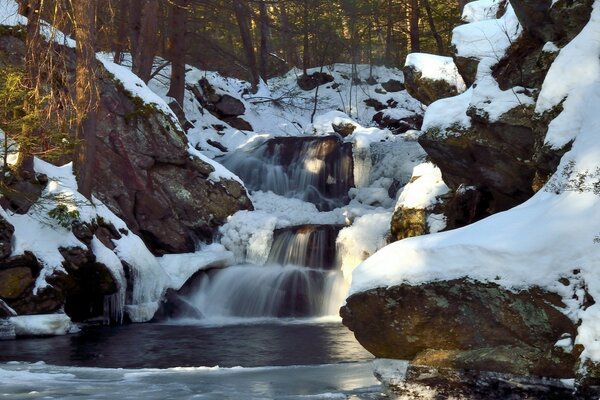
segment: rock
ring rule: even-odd
[[[229,95],[223,95],[218,102],[215,103],[216,110],[220,115],[224,117],[235,116],[239,116],[245,114],[245,107],[241,101]]]
[[[205,316],[198,309],[191,304],[182,296],[172,289],[168,289],[153,320],[157,321],[166,320],[173,318],[182,318],[201,319]]]
[[[451,368],[435,368],[418,365],[410,365],[405,373],[404,379],[398,379],[393,376],[378,376],[393,398],[397,397],[421,400],[434,398],[438,399],[501,400],[537,399],[558,400],[580,399],[569,385],[558,379],[545,379],[508,374],[455,369]]]
[[[405,90],[405,85],[401,82],[397,80],[391,79],[386,82],[381,84],[382,88],[387,92],[399,92],[403,90]]]
[[[492,69],[493,75],[502,90],[507,90],[517,86],[540,89],[547,73],[558,52],[553,52],[543,51],[544,43],[527,32],[524,32],[516,42],[512,44],[507,53]]]
[[[176,116],[180,124],[186,133],[189,129],[191,129],[195,126],[186,118],[185,112],[181,106],[177,101],[173,100],[169,102],[169,106]]]
[[[356,127],[356,125],[349,123],[342,122],[338,124],[334,123],[332,123],[332,125],[333,131],[337,133],[342,137],[346,137],[350,135],[355,131]]]
[[[369,99],[364,100],[364,102],[367,107],[371,107],[375,109],[376,111],[380,111],[385,109],[388,108],[388,107],[376,99],[372,98],[367,98]]]
[[[515,12],[525,31],[544,42],[555,42],[559,44],[565,44],[574,38],[582,29],[589,20],[591,13],[591,8],[594,0],[559,0],[555,2],[550,0],[510,0]]]
[[[12,252],[12,237],[14,233],[14,227],[4,218],[0,214],[0,262],[10,256]]]
[[[398,134],[404,133],[409,130],[420,130],[422,126],[423,122],[423,116],[421,115],[415,114],[407,117],[403,117],[398,119],[386,114],[383,112],[377,112],[373,117],[373,121],[377,123],[380,128],[384,129],[388,129],[393,132],[391,133]]]
[[[393,213],[391,224],[391,235],[394,240],[401,240],[410,237],[420,236],[428,233],[427,219],[428,213],[425,209],[409,209],[400,207]]]
[[[455,64],[467,87],[472,86],[475,81],[478,67],[480,60],[476,58],[465,57],[457,56],[456,53],[453,57]]]
[[[216,182],[210,181],[207,176],[214,170],[211,166],[187,153],[187,139],[168,118],[147,105],[142,107],[117,88],[110,77],[101,75],[101,104],[98,111],[97,152],[97,165],[94,186],[94,194],[121,217],[134,232],[142,237],[150,249],[157,254],[194,251],[194,236],[209,240],[218,226],[230,215],[241,209],[247,209],[253,207],[244,190],[238,182],[223,180]]]
[[[253,131],[253,128],[251,124],[245,120],[239,117],[223,117],[222,120],[224,122],[231,126],[231,127],[239,130],[248,131]]]
[[[321,85],[334,81],[334,77],[326,73],[320,72],[315,72],[310,75],[304,75],[300,76],[297,80],[298,85],[301,89],[305,91],[309,91],[314,89]]]
[[[93,229],[90,225],[79,220],[76,220],[71,223],[71,229],[75,237],[87,245],[90,245],[94,235]]]
[[[505,114],[496,122],[491,122],[477,114],[477,110],[472,109],[468,112],[472,119],[472,127],[448,135],[442,134],[435,129],[429,130],[419,137],[419,142],[433,162],[441,169],[444,181],[450,188],[456,191],[460,186],[475,186],[484,192],[488,198],[489,213],[506,210],[530,198],[533,194],[532,184],[538,168],[535,161],[537,135],[532,126],[533,111],[531,107],[518,106]]]
[[[223,152],[223,153],[227,153],[229,151],[228,148],[219,142],[215,141],[211,139],[208,139],[207,142],[210,145]]]
[[[26,51],[27,50],[24,41],[19,36],[18,30],[21,27],[3,27],[3,29],[7,29],[14,30],[14,35],[4,34],[0,36],[0,65],[6,64],[9,65],[18,65],[24,62]]]
[[[448,81],[441,79],[435,80],[423,77],[421,72],[411,65],[408,65],[403,68],[404,77],[405,79],[404,84],[408,93],[413,97],[425,105],[429,105],[435,101],[444,98],[455,96],[459,94],[459,88],[455,85],[451,85]]]
[[[557,350],[554,345],[564,334],[574,337],[576,330],[574,323],[561,313],[562,303],[560,296],[535,288],[517,293],[511,292],[493,283],[480,283],[462,279],[458,280],[428,283],[415,286],[405,285],[374,289],[352,295],[340,311],[344,324],[354,332],[356,338],[366,349],[377,357],[410,360],[414,363],[437,368],[453,368],[561,378],[573,377],[576,355]]]
[[[31,288],[35,281],[30,268],[24,267],[15,267],[17,268],[4,269],[0,269],[0,298],[7,300],[11,300],[16,299],[22,295],[24,291]]]

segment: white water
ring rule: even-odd
[[[226,167],[238,175],[251,190],[271,191],[277,194],[287,197],[296,198],[313,203],[321,210],[331,210],[345,204],[348,200],[348,189],[353,185],[352,178],[352,156],[338,137],[293,137],[291,138],[279,138],[268,141],[249,151],[239,151],[232,153],[220,160]]]

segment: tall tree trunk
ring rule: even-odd
[[[308,69],[310,65],[309,51],[309,47],[310,43],[309,38],[310,25],[309,16],[309,7],[308,0],[304,0],[303,25],[303,59],[302,57],[303,74],[308,77]]]
[[[157,32],[158,34],[158,24],[159,4],[159,0],[142,0],[143,5],[141,11],[141,16],[139,28],[139,35],[137,47],[132,47],[132,54],[133,60],[132,67],[132,71],[147,83],[151,77],[155,51],[158,41]]]
[[[420,15],[419,0],[410,0],[410,15],[409,28],[410,48],[410,52],[415,53],[420,52],[420,34],[419,25]]]
[[[392,54],[393,50],[393,31],[394,27],[393,10],[393,0],[387,0],[387,20],[386,25],[385,52],[385,62],[387,66],[393,65],[393,58]]]
[[[26,77],[25,81],[28,91],[34,95],[33,98],[29,98],[23,106],[28,114],[34,114],[36,111],[40,86],[40,74],[42,47],[42,40],[40,32],[41,6],[41,0],[23,0],[19,2],[19,13],[26,17],[28,21],[26,31],[26,48],[25,61]],[[21,173],[31,173],[33,169],[34,146],[35,140],[25,140],[20,147],[16,168]],[[27,124],[23,124],[22,129],[22,135],[29,139],[38,134]]]
[[[444,54],[444,45],[443,40],[436,28],[432,10],[429,0],[421,0],[422,3],[426,10],[429,25],[433,36],[436,42],[438,54]]]
[[[188,8],[190,0],[173,0],[171,7],[171,12],[170,25],[171,35],[168,40],[167,47],[171,65],[171,75],[169,92],[166,94],[173,98],[183,107],[183,103],[185,90],[185,72],[186,50],[186,43],[185,39],[187,23]]]
[[[256,65],[256,60],[250,26],[250,14],[246,4],[245,4],[243,0],[234,0],[234,11],[238,25],[244,50],[246,56],[246,60],[250,73],[253,90],[256,90],[259,79],[259,74]]]
[[[76,96],[75,103],[77,119],[77,143],[75,157],[75,169],[79,190],[86,198],[91,199],[93,184],[93,175],[95,160],[97,91],[95,69],[96,62],[95,45],[96,34],[95,25],[95,18],[96,0],[76,0],[72,1],[74,17],[74,28],[76,39]]]
[[[118,13],[115,18],[117,27],[117,37],[114,44],[115,48],[114,55],[114,63],[121,64],[123,60],[123,54],[127,47],[127,40],[128,12],[129,0],[118,0],[119,4]]]
[[[139,45],[141,29],[141,15],[140,11],[144,0],[129,0],[129,9],[128,17],[130,29],[130,51],[132,59],[132,64],[134,61],[134,54]],[[126,4],[128,0],[121,0]]]
[[[288,65],[298,66],[299,64],[296,50],[297,50],[293,35],[290,26],[289,20],[286,9],[285,2],[281,2],[280,9],[280,21],[282,34],[283,44],[283,53],[285,58]]]
[[[269,45],[269,38],[270,34],[269,29],[269,18],[265,1],[261,0],[259,3],[260,36],[260,55],[259,70],[261,78],[266,82],[268,78]]]

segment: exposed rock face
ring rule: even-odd
[[[420,236],[428,233],[427,218],[427,211],[423,209],[408,209],[400,207],[393,213],[391,224],[391,235],[394,240],[401,240],[409,237]]]
[[[399,92],[403,90],[405,90],[405,85],[401,82],[397,80],[391,79],[390,80],[381,84],[382,88],[387,92]]]
[[[298,86],[303,90],[308,91],[312,90],[321,85],[334,81],[334,77],[326,73],[320,72],[316,72],[310,75],[304,75],[300,76],[297,80]]]
[[[253,129],[249,123],[240,117],[245,113],[245,106],[241,101],[229,95],[218,95],[207,79],[202,78],[197,84],[189,88],[203,108],[215,116],[236,129],[252,131]]]
[[[455,280],[424,284],[419,286],[402,285],[389,288],[374,289],[351,296],[341,310],[344,324],[352,330],[360,343],[377,357],[410,360],[416,365],[426,365],[438,368],[470,369],[486,371],[505,372],[520,375],[534,375],[560,378],[573,376],[576,356],[554,347],[556,342],[564,336],[574,337],[577,326],[558,310],[564,306],[559,296],[537,289],[514,294],[494,284],[477,283],[465,280]]]
[[[512,6],[524,29],[544,42],[554,42],[563,44],[569,41],[575,37],[589,20],[593,1],[591,0],[559,0],[555,2],[550,0],[511,0]]]
[[[10,256],[11,252],[11,244],[12,238],[14,231],[14,227],[0,215],[0,261]]]
[[[383,129],[386,128],[390,130],[395,134],[399,134],[404,133],[409,130],[420,130],[422,126],[423,122],[423,116],[416,114],[407,117],[399,118],[395,118],[385,114],[383,112],[379,112],[373,116],[373,121],[377,123],[379,127]]]
[[[437,100],[458,95],[459,91],[457,87],[442,79],[434,80],[423,77],[420,71],[409,65],[403,68],[406,89],[409,94],[425,105],[429,105]]]
[[[97,139],[97,164],[94,191],[97,197],[119,214],[133,231],[140,234],[148,246],[158,254],[169,252],[188,252],[194,250],[193,235],[205,239],[211,238],[214,230],[230,215],[241,209],[248,209],[253,207],[243,188],[238,182],[226,180],[215,182],[208,178],[214,168],[187,153],[187,139],[167,117],[129,97],[117,88],[109,77],[101,76],[101,105],[99,109]]]
[[[476,110],[469,110],[472,120],[472,127],[456,135],[446,135],[434,130],[429,130],[418,139],[434,163],[441,169],[444,181],[452,190],[458,190],[461,185],[474,186],[487,195],[489,213],[505,210],[523,202],[533,195],[532,183],[536,173],[537,167],[533,161],[535,154],[536,135],[531,124],[534,112],[531,108],[519,106],[503,115],[499,121],[492,123],[478,115]]]

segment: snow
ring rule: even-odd
[[[73,333],[78,331],[78,328],[74,325],[66,314],[44,314],[40,315],[17,316],[8,318],[15,327],[15,332],[17,336],[48,336],[65,335],[69,333]]]
[[[406,59],[405,66],[411,67],[416,71],[421,73],[422,78],[432,80],[444,80],[450,85],[457,88],[458,92],[463,92],[466,90],[466,86],[462,77],[459,73],[457,68],[452,58],[448,57],[422,53],[410,53]]]
[[[206,156],[196,149],[189,144],[188,145],[188,152],[192,155],[207,163],[213,167],[214,171],[209,174],[209,180],[215,182],[219,182],[223,179],[236,181],[243,186],[245,185],[240,178],[222,165]]]
[[[449,192],[449,189],[443,181],[440,169],[432,163],[428,162],[419,165],[414,168],[413,175],[410,183],[405,186],[399,198],[396,209],[401,207],[409,209],[425,209],[434,205],[439,202],[439,197]]]
[[[220,268],[234,264],[234,260],[233,252],[227,251],[222,245],[214,244],[205,247],[195,253],[179,254],[170,254],[157,258],[160,265],[170,278],[170,282],[169,287],[175,290],[179,290],[196,272],[210,268]]]
[[[404,284],[415,285],[435,281],[465,278],[473,281],[492,282],[512,291],[526,290],[536,286],[561,295],[566,306],[562,311],[575,322],[581,320],[574,343],[585,346],[580,359],[600,362],[600,342],[597,337],[600,330],[600,305],[593,305],[584,310],[582,288],[584,284],[593,298],[600,298],[600,272],[597,267],[600,261],[597,221],[600,217],[600,197],[598,193],[600,146],[596,133],[600,130],[600,114],[596,111],[600,100],[600,46],[595,39],[600,29],[600,2],[595,2],[591,20],[581,33],[561,51],[545,81],[536,108],[538,112],[546,111],[567,97],[563,111],[551,124],[546,140],[555,145],[565,144],[565,139],[574,139],[573,147],[563,158],[557,172],[545,187],[522,205],[457,230],[399,241],[384,248],[364,262],[354,272],[350,294],[375,288]],[[572,282],[566,287],[558,281],[564,276]]]
[[[182,131],[177,118],[166,102],[146,85],[143,81],[128,68],[112,62],[110,55],[105,53],[98,53],[97,58],[103,65],[114,77],[114,79],[121,83],[126,91],[130,93],[133,96],[140,98],[144,103],[153,105],[159,110],[167,116],[169,116],[172,122]]]
[[[569,43],[562,49],[550,69],[542,87],[536,107],[536,112],[540,114],[551,110],[562,102],[563,111],[551,122],[545,141],[553,148],[557,149],[561,148],[574,139],[579,131],[588,112],[589,99],[595,89],[593,83],[597,81],[600,74],[600,64],[597,59],[600,52],[600,42],[596,39],[600,33],[600,8],[596,2],[589,22],[581,32]]]
[[[481,0],[477,1],[468,2],[464,7],[462,16],[462,20],[466,22],[470,23],[488,20],[495,19],[501,2],[501,0]]]

